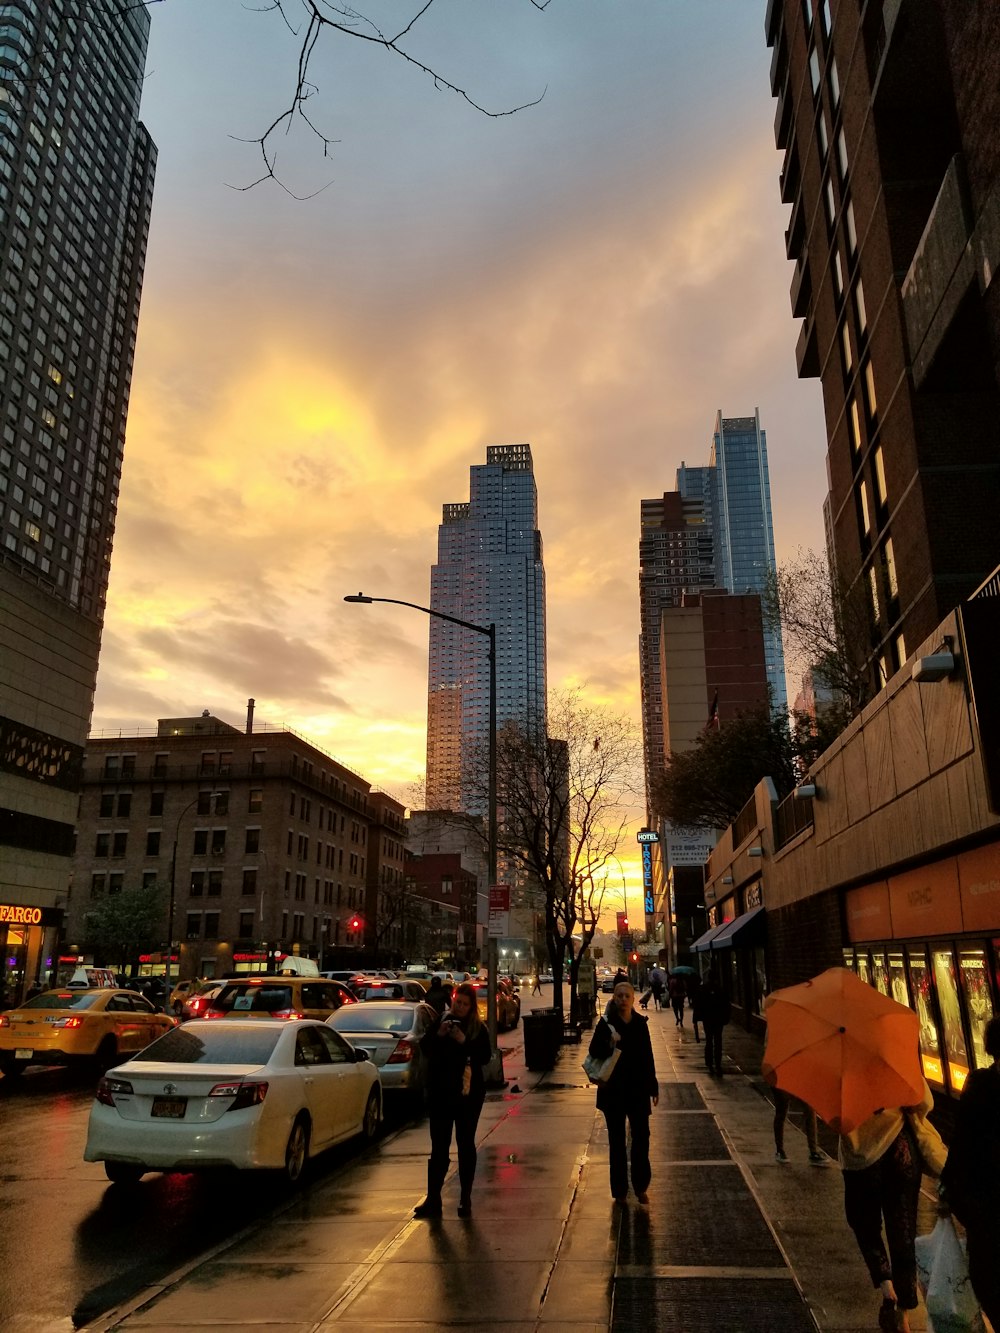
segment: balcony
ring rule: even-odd
[[[796,145],[793,141],[788,146],[779,180],[780,196],[783,203],[790,204],[795,202],[801,183],[801,173],[799,159]]]
[[[799,378],[815,378],[820,376],[820,365],[817,333],[814,319],[810,317],[804,320],[796,345],[796,358],[797,370]]]
[[[792,103],[789,81],[787,77],[779,93],[774,125],[774,134],[776,146],[779,150],[784,150],[790,141],[793,122]]]
[[[782,800],[775,808],[773,825],[775,846],[776,851],[791,841],[801,833],[814,827],[813,797],[797,798],[793,792]]]

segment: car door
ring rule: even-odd
[[[303,1098],[308,1108],[312,1122],[311,1138],[313,1150],[318,1151],[343,1137],[344,1114],[342,1097],[339,1092],[337,1075],[327,1046],[321,1039],[320,1029],[316,1027],[305,1027],[296,1032],[295,1066],[302,1079]]]
[[[136,1016],[138,1045],[135,1049],[142,1049],[159,1036],[166,1029],[160,1017],[150,1003],[139,995],[130,995],[130,1001]]]
[[[139,1034],[139,1020],[133,1008],[130,996],[125,991],[111,996],[105,1008],[108,1028],[112,1029],[116,1040],[119,1052],[134,1051],[140,1049]]]
[[[338,1033],[325,1025],[318,1032],[329,1053],[332,1067],[338,1074],[338,1089],[343,1115],[341,1137],[348,1137],[360,1131],[367,1099],[372,1082],[370,1072],[374,1066],[367,1060],[357,1061],[353,1047]]]

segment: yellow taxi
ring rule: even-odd
[[[30,1064],[66,1064],[89,1061],[108,1068],[120,1058],[142,1049],[176,1024],[172,1018],[157,1012],[143,996],[127,990],[64,987],[49,991],[24,1002],[16,1009],[0,1014],[0,1071],[6,1076],[19,1074]]]

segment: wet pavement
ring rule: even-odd
[[[662,1095],[652,1122],[650,1206],[618,1208],[609,1197],[607,1135],[580,1065],[586,1047],[562,1047],[556,1069],[543,1075],[526,1071],[518,1033],[504,1055],[509,1088],[487,1099],[480,1125],[480,1154],[472,1220],[457,1218],[458,1186],[454,1172],[446,1183],[443,1219],[417,1223],[410,1214],[425,1185],[427,1124],[406,1129],[260,1223],[147,1289],[138,1299],[87,1326],[91,1330],[263,1329],[270,1333],[300,1333],[493,1328],[551,1333],[568,1330],[764,1333],[864,1333],[877,1327],[877,1303],[843,1217],[841,1174],[832,1161],[818,1168],[808,1163],[805,1139],[793,1119],[786,1130],[787,1165],[774,1162],[770,1108],[759,1092],[759,1043],[728,1029],[723,1078],[709,1077],[689,1029],[679,1032],[670,1012],[649,1014]],[[921,1310],[911,1320],[914,1333],[927,1327]]]

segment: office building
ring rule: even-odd
[[[402,882],[405,840],[404,806],[289,729],[251,724],[243,731],[206,712],[197,717],[161,719],[151,734],[90,738],[86,747],[73,878],[61,962],[80,956],[102,962],[88,936],[87,912],[110,895],[141,887],[159,891],[163,907],[162,937],[143,961],[143,972],[163,973],[167,943],[170,893],[173,884],[172,974],[186,977],[266,970],[287,953],[312,957],[329,967],[358,962],[379,913],[378,892],[388,893]]]
[[[822,380],[828,443],[828,535],[839,578],[855,601],[866,603],[870,634],[847,646],[867,668],[873,694],[962,599],[968,596],[1000,559],[1000,388],[1000,164],[996,149],[1000,117],[1000,37],[994,7],[971,0],[770,0],[766,13],[777,146],[783,151],[780,197],[791,206],[785,249],[795,265],[790,292],[793,316],[801,321],[796,351],[799,375]]]
[[[470,468],[470,500],[444,505],[438,540],[438,559],[431,571],[431,609],[483,627],[496,626],[497,727],[511,721],[544,728],[546,712],[546,638],[544,566],[530,444],[488,446],[486,463]],[[486,813],[482,763],[488,738],[489,681],[488,640],[482,635],[431,617],[429,659],[427,761],[427,809]]]
[[[86,7],[55,0],[11,0],[0,13],[0,639],[0,934],[8,991],[15,995],[47,965],[62,917],[69,880],[80,773],[92,706],[117,503],[156,155],[154,146],[138,118],[150,16],[143,5]]]

